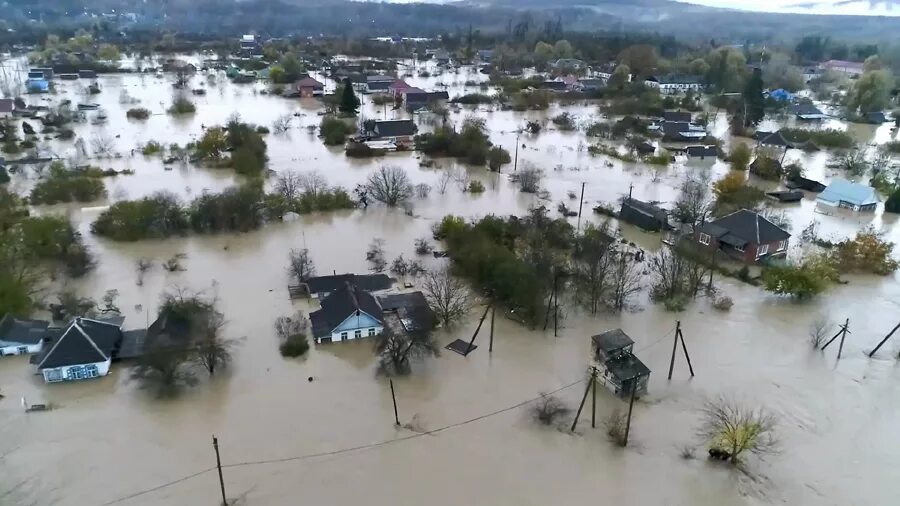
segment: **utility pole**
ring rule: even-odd
[[[466,356],[470,353],[475,340],[480,330],[487,315],[489,310],[493,307],[493,303],[491,301],[486,308],[480,319],[476,329],[466,349],[464,356]]]
[[[389,379],[390,387],[392,396],[393,406],[395,417],[395,425],[400,426],[398,414],[398,411],[396,399],[394,387],[392,379]]]
[[[586,183],[584,181],[582,184],[578,216],[576,232],[577,234],[580,230],[580,223],[581,221],[583,204],[585,187]]]
[[[219,480],[223,506],[227,506],[228,504],[226,497],[223,477],[217,437],[213,434],[213,446],[216,454],[217,466]]]
[[[631,393],[630,397],[628,414],[626,424],[625,432],[623,440],[622,447],[627,446],[630,432],[630,428],[633,410],[633,406],[635,398],[637,386],[636,382],[637,378],[636,377],[631,379]]]
[[[554,285],[553,289],[554,295],[554,337],[558,337],[558,318],[559,314],[558,293],[558,275],[554,277]]]
[[[494,330],[495,312],[495,307],[492,306],[491,315],[490,333],[489,344],[489,353],[493,352],[492,351],[493,345]]]
[[[883,344],[885,344],[898,329],[900,329],[900,323],[898,323],[885,337],[868,355],[870,358],[878,351]]]
[[[845,338],[847,333],[851,333],[848,328],[849,326],[849,318],[845,319],[845,324],[840,325],[840,329],[822,348],[823,351],[834,341],[839,337],[840,337],[839,349],[837,359],[841,359],[842,350]],[[876,348],[872,353],[878,350],[877,346]],[[880,343],[878,347],[882,346]],[[890,334],[887,336],[890,337]]]
[[[574,432],[576,426],[584,405],[586,401],[587,396],[592,387],[592,383],[588,383],[586,388],[582,399],[577,411],[575,418],[571,427],[570,431]],[[595,373],[592,366],[591,380],[593,381]]]
[[[680,340],[689,369],[691,377],[694,377],[694,373],[691,360],[684,340],[682,331],[681,330],[680,321],[677,321],[676,326],[675,336],[668,374],[668,380],[672,379],[675,357],[678,343]]]
[[[592,428],[596,428],[596,387],[596,378],[597,372],[596,367],[592,366],[591,369],[591,377],[592,399],[592,409],[591,424]]]
[[[631,201],[632,199],[632,195],[634,186],[633,183],[630,183],[629,188],[628,200]]]
[[[518,151],[519,149],[519,133],[517,130],[516,141],[515,149],[514,168],[514,172],[518,171],[517,170]]]

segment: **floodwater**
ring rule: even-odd
[[[308,247],[320,272],[364,272],[366,247],[374,237],[385,239],[387,256],[413,257],[413,239],[430,236],[430,226],[448,212],[469,217],[524,212],[540,200],[518,193],[508,179],[509,165],[498,175],[440,160],[440,168],[423,168],[412,152],[358,162],[325,145],[304,127],[319,124],[316,101],[285,100],[257,93],[261,85],[233,85],[220,77],[197,102],[199,112],[190,119],[174,119],[162,113],[172,97],[169,81],[149,76],[110,76],[99,79],[104,92],[96,97],[110,116],[106,126],[80,125],[76,133],[88,139],[100,131],[115,137],[122,158],[97,162],[101,167],[132,168],[137,174],[107,179],[111,200],[140,197],[164,188],[185,197],[237,183],[231,172],[189,167],[165,171],[160,160],[130,155],[130,149],[149,140],[183,144],[236,111],[247,121],[268,125],[281,113],[301,113],[289,134],[267,136],[272,170],[320,171],[333,183],[352,188],[383,162],[406,168],[414,182],[435,186],[429,198],[415,201],[412,216],[379,207],[309,216],[250,232],[120,244],[92,237],[88,225],[108,202],[35,211],[69,213],[99,260],[97,270],[73,285],[83,294],[99,298],[106,289],[118,289],[127,329],[146,325],[165,289],[185,287],[217,295],[228,322],[227,335],[242,339],[230,369],[169,400],[154,399],[130,380],[126,364],[117,364],[108,378],[71,384],[44,385],[21,356],[0,359],[0,457],[0,504],[47,505],[148,505],[215,504],[220,500],[211,435],[219,437],[227,496],[247,505],[328,504],[418,505],[591,503],[703,506],[781,504],[850,505],[892,504],[900,489],[894,477],[900,465],[899,341],[888,342],[873,360],[864,355],[900,320],[900,277],[853,277],[815,301],[800,305],[726,278],[717,283],[736,303],[729,313],[715,311],[702,299],[680,314],[666,313],[640,295],[633,310],[617,315],[587,316],[572,306],[559,333],[530,331],[498,315],[493,353],[488,353],[486,331],[478,339],[479,348],[466,358],[447,351],[395,383],[401,428],[395,428],[388,381],[376,376],[371,341],[316,346],[301,360],[281,358],[271,326],[276,317],[312,307],[288,300],[285,267],[289,248]],[[684,172],[710,170],[716,178],[728,171],[724,162],[677,163],[655,180],[650,169],[589,156],[583,133],[554,131],[550,123],[539,136],[520,135],[519,162],[544,168],[550,209],[585,184],[585,221],[595,220],[589,210],[597,201],[613,202],[634,184],[634,197],[671,203]],[[601,421],[624,404],[598,388],[597,429],[590,428],[590,399],[575,434],[534,424],[523,402],[552,390],[574,409],[582,396],[591,335],[618,326],[635,339],[637,355],[651,368],[650,394],[635,404],[631,444],[624,451],[608,442]],[[782,452],[763,461],[751,457],[743,472],[706,461],[700,447],[695,460],[681,459],[681,448],[698,445],[694,433],[703,400],[721,394],[766,407],[778,416]],[[814,199],[786,208],[796,235],[815,217],[824,235],[846,236],[869,222],[900,242],[894,216],[817,215]],[[544,112],[464,111],[450,115],[454,122],[472,114],[485,118],[494,141],[514,151],[516,132],[529,119],[547,120],[561,109]],[[808,325],[823,313],[835,321],[849,318],[851,332],[838,362],[834,346],[823,353],[810,349]],[[691,379],[682,356],[678,357],[672,382],[665,380],[676,319],[680,319],[696,375]],[[463,193],[453,181],[442,195],[437,189],[442,170],[466,170],[488,189],[478,196]],[[127,121],[119,97],[123,89],[155,113],[145,124]],[[463,82],[484,77],[464,73],[409,80],[428,89],[443,80],[453,96],[462,93]],[[470,338],[482,309],[475,308],[465,323],[438,336],[441,342]],[[811,177],[830,177],[823,154],[788,154],[802,159]],[[658,249],[658,237],[624,227],[622,235],[648,249]],[[890,130],[853,126],[853,132],[861,141],[885,140]],[[176,254],[185,254],[185,272],[166,273],[158,263]],[[598,115],[593,104],[564,107],[586,124]],[[135,260],[146,256],[157,263],[137,287]],[[18,399],[54,404],[51,412],[25,414]],[[61,95],[78,102],[77,83],[60,82]],[[75,156],[71,143],[51,143],[60,156]],[[363,114],[370,118],[386,112],[366,104]],[[23,191],[32,183],[17,176],[13,187]],[[714,129],[724,132],[726,119],[719,116]]]

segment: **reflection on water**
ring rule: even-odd
[[[800,305],[724,278],[718,284],[737,303],[729,313],[716,312],[702,300],[681,314],[664,313],[643,297],[641,308],[619,315],[586,316],[572,306],[558,339],[498,317],[493,355],[483,346],[466,358],[448,352],[395,383],[402,424],[415,417],[425,431],[479,417],[584,378],[590,335],[619,326],[636,340],[637,355],[651,368],[650,395],[635,406],[632,447],[624,452],[608,443],[602,428],[590,429],[588,413],[575,435],[536,427],[521,408],[431,435],[359,452],[224,470],[229,496],[245,496],[247,504],[296,504],[298,495],[311,504],[528,504],[608,502],[626,505],[890,504],[900,489],[892,477],[900,462],[897,342],[888,343],[873,361],[863,355],[899,320],[900,277],[853,277],[821,299]],[[395,426],[387,381],[376,377],[370,341],[318,346],[301,360],[283,360],[271,328],[275,317],[312,306],[287,300],[285,264],[290,248],[309,247],[320,273],[364,271],[366,246],[375,236],[386,240],[386,255],[413,257],[413,240],[430,236],[430,225],[447,213],[469,216],[522,213],[540,200],[520,194],[508,181],[508,165],[501,176],[469,168],[488,190],[479,196],[464,194],[451,182],[446,192],[415,202],[414,216],[379,208],[306,216],[246,234],[199,236],[125,244],[96,239],[88,231],[99,210],[65,207],[100,261],[97,270],[75,286],[93,297],[116,287],[129,328],[145,325],[164,290],[176,286],[207,290],[220,298],[230,336],[243,337],[231,370],[171,400],[156,400],[137,388],[121,364],[108,378],[46,387],[21,357],[0,358],[0,449],[9,504],[98,504],[209,468],[215,462],[209,435],[218,435],[224,464],[316,454],[411,435]],[[439,168],[423,168],[414,154],[396,154],[381,160],[349,160],[305,129],[319,122],[317,102],[284,100],[259,93],[261,86],[233,85],[218,77],[192,118],[174,119],[162,113],[172,96],[169,82],[148,76],[101,77],[103,93],[96,98],[110,114],[106,126],[79,126],[78,133],[88,139],[98,131],[115,137],[121,159],[102,161],[101,167],[134,168],[136,175],[108,179],[112,198],[135,198],[164,188],[185,197],[227,187],[238,181],[232,173],[185,166],[166,171],[159,160],[129,155],[132,148],[151,140],[183,144],[236,111],[247,121],[268,125],[281,113],[299,114],[289,134],[267,136],[272,170],[322,171],[332,183],[352,188],[381,162],[405,167],[413,180],[437,186],[441,171],[457,167],[455,162],[441,159]],[[589,156],[583,135],[548,129],[537,136],[520,135],[519,164],[532,163],[545,169],[551,208],[585,183],[585,221],[601,221],[589,211],[597,202],[614,202],[633,186],[635,197],[672,203],[680,177],[688,171],[709,170],[717,179],[729,169],[723,162],[675,164],[656,181],[648,168]],[[751,461],[745,474],[699,460],[681,460],[679,448],[693,444],[697,410],[707,396],[723,393],[765,405],[781,418],[782,454],[763,463]],[[795,235],[814,218],[821,222],[822,235],[846,236],[869,222],[900,242],[896,218],[881,215],[819,215],[812,197],[786,208]],[[121,504],[209,504],[218,496],[215,473],[208,473]],[[471,113],[486,119],[493,141],[514,151],[517,130],[529,119],[545,120],[558,110],[544,112],[464,111],[450,115],[457,123]],[[849,321],[852,333],[837,364],[834,351],[813,352],[807,342],[807,326],[820,314]],[[681,320],[697,376],[689,380],[684,363],[678,363],[672,383],[665,380],[675,319]],[[126,120],[118,98],[123,89],[155,113],[145,124]],[[413,85],[430,88],[441,80],[459,95],[465,81],[484,77],[464,70],[461,74],[409,79]],[[791,152],[787,158],[801,160],[812,178],[829,178],[825,155]],[[439,336],[441,342],[470,338],[478,316],[476,308],[466,323]],[[658,237],[628,228],[621,235],[648,250],[658,249]],[[184,253],[186,272],[166,273],[158,264],[176,253]],[[24,414],[19,397],[59,406],[51,412]],[[621,404],[601,390],[597,401],[600,420]],[[141,287],[135,284],[137,257],[156,261]],[[565,108],[586,124],[597,115],[593,104]],[[860,139],[884,139],[884,127],[853,126]],[[583,392],[580,383],[557,394],[574,407]],[[52,142],[53,150],[66,157],[74,153],[70,143]],[[68,82],[58,94],[77,100]],[[363,116],[385,114],[366,104]],[[714,129],[726,124],[720,114]]]

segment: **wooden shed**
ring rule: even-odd
[[[633,354],[634,341],[620,329],[614,329],[591,337],[594,366],[598,369],[597,379],[619,397],[628,398],[634,389],[634,396],[639,397],[647,393],[650,369]]]

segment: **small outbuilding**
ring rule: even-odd
[[[48,335],[49,322],[38,320],[23,319],[17,318],[10,314],[6,314],[0,320],[0,356],[7,356],[39,353]]]
[[[648,231],[656,232],[669,229],[668,218],[668,214],[666,210],[650,203],[641,201],[631,198],[625,198],[622,203],[619,214],[619,219],[626,222]]]
[[[620,329],[614,329],[591,337],[592,345],[593,363],[597,370],[597,379],[618,396],[624,398],[630,397],[633,391],[636,398],[647,394],[650,369],[633,354],[634,341]]]
[[[817,198],[817,202],[829,206],[850,209],[854,211],[870,212],[875,210],[879,201],[876,190],[869,186],[844,180],[839,178],[832,181]]]

